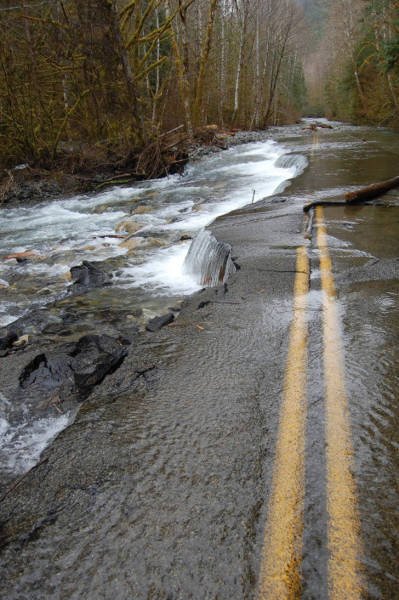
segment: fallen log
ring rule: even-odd
[[[332,201],[324,200],[314,201],[304,205],[303,210],[304,213],[307,213],[312,209],[318,206],[346,206],[347,202],[343,199],[341,200],[330,200]]]
[[[315,122],[315,124],[318,128],[329,129],[333,129],[333,126],[329,124],[321,122],[317,121],[319,122]]]
[[[344,199],[327,201],[329,200],[321,200],[308,203],[303,207],[303,211],[307,213],[313,208],[320,206],[337,206],[335,205],[344,206],[350,204],[360,204],[367,201],[372,200],[380,196],[385,194],[391,190],[399,187],[399,176],[398,176],[391,179],[362,188],[353,192],[349,192],[345,194]]]
[[[39,253],[33,250],[31,251],[27,251],[19,252],[7,255],[2,257],[4,261],[5,260],[9,260],[14,259],[19,263],[24,262],[30,259],[37,260],[42,260],[43,258]]]
[[[131,173],[126,173],[122,175],[118,175],[102,182],[94,187],[95,190],[99,190],[105,187],[111,186],[126,185],[136,182],[145,178],[145,172],[133,172]]]
[[[317,131],[319,128],[324,129],[333,129],[333,127],[332,125],[321,122],[313,122],[302,129],[304,130]]]
[[[162,138],[170,135],[171,134],[175,133],[183,129],[184,127],[184,125],[182,124],[166,132],[163,133],[158,137]]]
[[[380,196],[393,189],[399,187],[399,176],[398,176],[391,179],[362,188],[356,191],[347,193],[345,196],[345,200],[349,203],[360,202],[373,199]]]

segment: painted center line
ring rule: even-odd
[[[290,333],[284,385],[268,514],[263,543],[258,596],[259,600],[293,600],[301,597],[301,572],[305,482],[305,446],[307,387],[308,339],[307,312],[310,267],[306,247],[301,247],[297,251],[293,317]],[[323,319],[326,462],[328,559],[328,600],[359,600],[362,596],[362,585],[359,560],[361,544],[355,481],[352,472],[353,452],[347,395],[345,385],[345,374],[340,321],[323,209],[319,206],[316,210],[317,241],[320,257],[321,284],[323,293]]]
[[[273,599],[279,600],[299,598],[301,585],[300,570],[302,547],[304,493],[306,398],[307,366],[307,334],[306,311],[309,286],[309,261],[306,248],[302,247],[297,250],[293,320],[291,326],[282,406],[281,410],[271,497],[263,547],[259,589],[260,600]]]
[[[355,484],[351,469],[353,454],[347,397],[345,383],[344,359],[341,338],[341,326],[338,311],[331,259],[328,250],[327,234],[322,206],[316,208],[317,242],[320,253],[320,264],[322,288],[324,292],[323,310],[324,360],[326,416],[326,441],[328,535],[329,560],[328,569],[329,596],[331,600],[354,600],[362,598],[362,590],[358,559],[360,548],[360,531]]]

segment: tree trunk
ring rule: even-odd
[[[376,198],[393,189],[399,187],[399,176],[398,176],[391,179],[362,188],[354,192],[350,192],[345,195],[345,200],[349,203],[354,203],[359,201],[363,201],[370,200]]]
[[[218,103],[219,121],[222,126],[224,125],[224,118],[223,101],[225,92],[226,70],[226,63],[225,59],[226,55],[225,40],[226,42],[225,29],[225,1],[227,0],[222,0],[221,9],[221,50],[220,61],[219,84],[219,94]]]
[[[234,108],[233,113],[232,122],[235,123],[239,112],[240,104],[240,97],[241,77],[243,66],[244,54],[244,50],[246,33],[247,21],[247,16],[246,7],[244,4],[243,9],[243,14],[241,20],[239,53],[235,80],[234,103]]]
[[[201,122],[203,99],[204,83],[207,64],[211,48],[213,30],[216,8],[217,8],[218,0],[211,0],[210,2],[207,26],[202,48],[198,76],[196,84],[196,89],[194,105],[194,121],[198,126]]]
[[[132,69],[130,64],[128,52],[124,43],[120,27],[120,22],[115,0],[106,0],[108,6],[110,11],[111,21],[111,28],[114,39],[115,48],[118,53],[119,58],[126,84],[129,100],[131,104],[131,114],[132,122],[137,134],[138,141],[141,145],[144,141],[144,134],[143,123],[139,113],[138,95]]]
[[[172,23],[171,30],[171,38],[172,46],[175,58],[175,62],[177,74],[179,92],[183,106],[186,129],[189,138],[193,140],[194,134],[191,112],[190,91],[190,87],[187,75],[187,71],[185,63],[182,58],[175,31]],[[169,3],[166,9],[168,18],[170,18],[170,6]]]

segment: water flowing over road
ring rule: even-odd
[[[208,234],[204,234],[202,248],[194,247],[195,263],[185,262],[190,246],[190,239],[218,216],[246,204],[253,198],[269,196],[306,168],[307,161],[304,156],[290,157],[288,162],[283,160],[289,149],[271,139],[260,142],[244,144],[193,163],[183,175],[142,183],[126,188],[117,188],[95,195],[81,196],[32,206],[0,210],[0,255],[6,257],[21,252],[35,253],[28,261],[17,262],[14,258],[4,258],[0,263],[0,277],[4,284],[0,309],[0,325],[6,325],[36,310],[47,323],[51,335],[51,327],[66,341],[84,333],[96,333],[99,329],[112,335],[145,322],[169,306],[177,306],[183,295],[200,290],[205,278],[201,275],[201,260],[209,261],[212,252]],[[22,473],[34,465],[46,444],[74,418],[74,408],[61,415],[44,415],[27,402],[9,404],[6,396],[0,407],[0,473]],[[84,296],[71,294],[70,268],[86,260],[93,261],[111,274],[113,285],[105,288],[89,290]],[[36,333],[35,325],[29,324],[26,333]],[[210,276],[207,284],[218,283]],[[214,266],[212,259],[208,264],[211,271]]]
[[[46,417],[73,421],[42,454],[38,465],[20,480],[9,478],[0,502],[2,598],[107,599],[326,599],[395,598],[398,590],[398,458],[399,194],[389,193],[375,205],[317,208],[308,239],[301,207],[309,201],[339,199],[348,190],[397,175],[399,136],[388,131],[333,124],[334,129],[308,133],[301,126],[271,130],[273,140],[234,148],[193,165],[184,178],[144,184],[145,191],[122,190],[49,204],[50,210],[83,214],[62,238],[59,220],[54,238],[27,230],[34,209],[23,222],[23,242],[15,243],[15,250],[33,249],[48,258],[18,266],[5,261],[1,277],[10,283],[8,317],[27,309],[17,288],[25,282],[36,292],[43,283],[33,271],[40,264],[68,267],[99,252],[113,275],[113,285],[76,296],[63,296],[66,284],[50,277],[47,310],[54,322],[65,312],[82,311],[80,334],[95,331],[108,334],[127,326],[134,307],[146,311],[135,323],[182,299],[183,293],[199,290],[180,305],[175,322],[160,331],[136,334],[122,363],[68,416],[61,403],[46,409]],[[14,384],[6,375],[35,357],[29,347],[1,359],[0,388],[5,420],[10,423],[13,408],[7,404]],[[121,239],[108,237],[117,223],[127,219],[139,221],[142,240],[163,240],[164,246],[140,246],[138,252],[120,251]],[[207,251],[215,253],[218,274],[222,268],[224,284],[202,290],[201,275]],[[11,252],[12,234],[24,209],[12,209],[3,223],[2,252]],[[183,266],[191,241],[179,241],[214,221],[193,243],[192,257]],[[48,333],[41,352],[48,353],[60,336]],[[97,248],[81,251],[90,230]],[[49,217],[42,206],[36,218]],[[16,463],[14,475],[27,469]],[[101,313],[101,302],[107,305],[108,313]]]

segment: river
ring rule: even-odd
[[[173,306],[177,315],[183,297],[202,288],[200,268],[193,268],[186,261],[192,238],[219,216],[280,191],[307,167],[305,155],[291,155],[291,147],[266,135],[264,141],[242,144],[193,162],[182,176],[176,175],[164,179],[142,182],[130,187],[114,188],[101,193],[85,195],[27,206],[0,210],[0,285],[0,327],[10,325],[22,317],[28,318],[23,333],[33,337],[45,335],[46,339],[66,342],[86,334],[102,332],[114,335],[135,327],[142,328],[148,320]],[[11,474],[21,474],[33,465],[48,442],[74,418],[75,410],[59,415],[44,415],[28,402],[10,404],[4,395],[0,405],[0,468]],[[85,294],[71,294],[70,268],[90,260],[112,276],[112,286],[85,290]],[[33,257],[21,263],[4,257],[21,252],[33,252]],[[205,244],[201,254],[208,254],[209,245]],[[33,311],[37,315],[36,322],[29,321]],[[127,230],[133,225],[135,233],[130,236]]]

